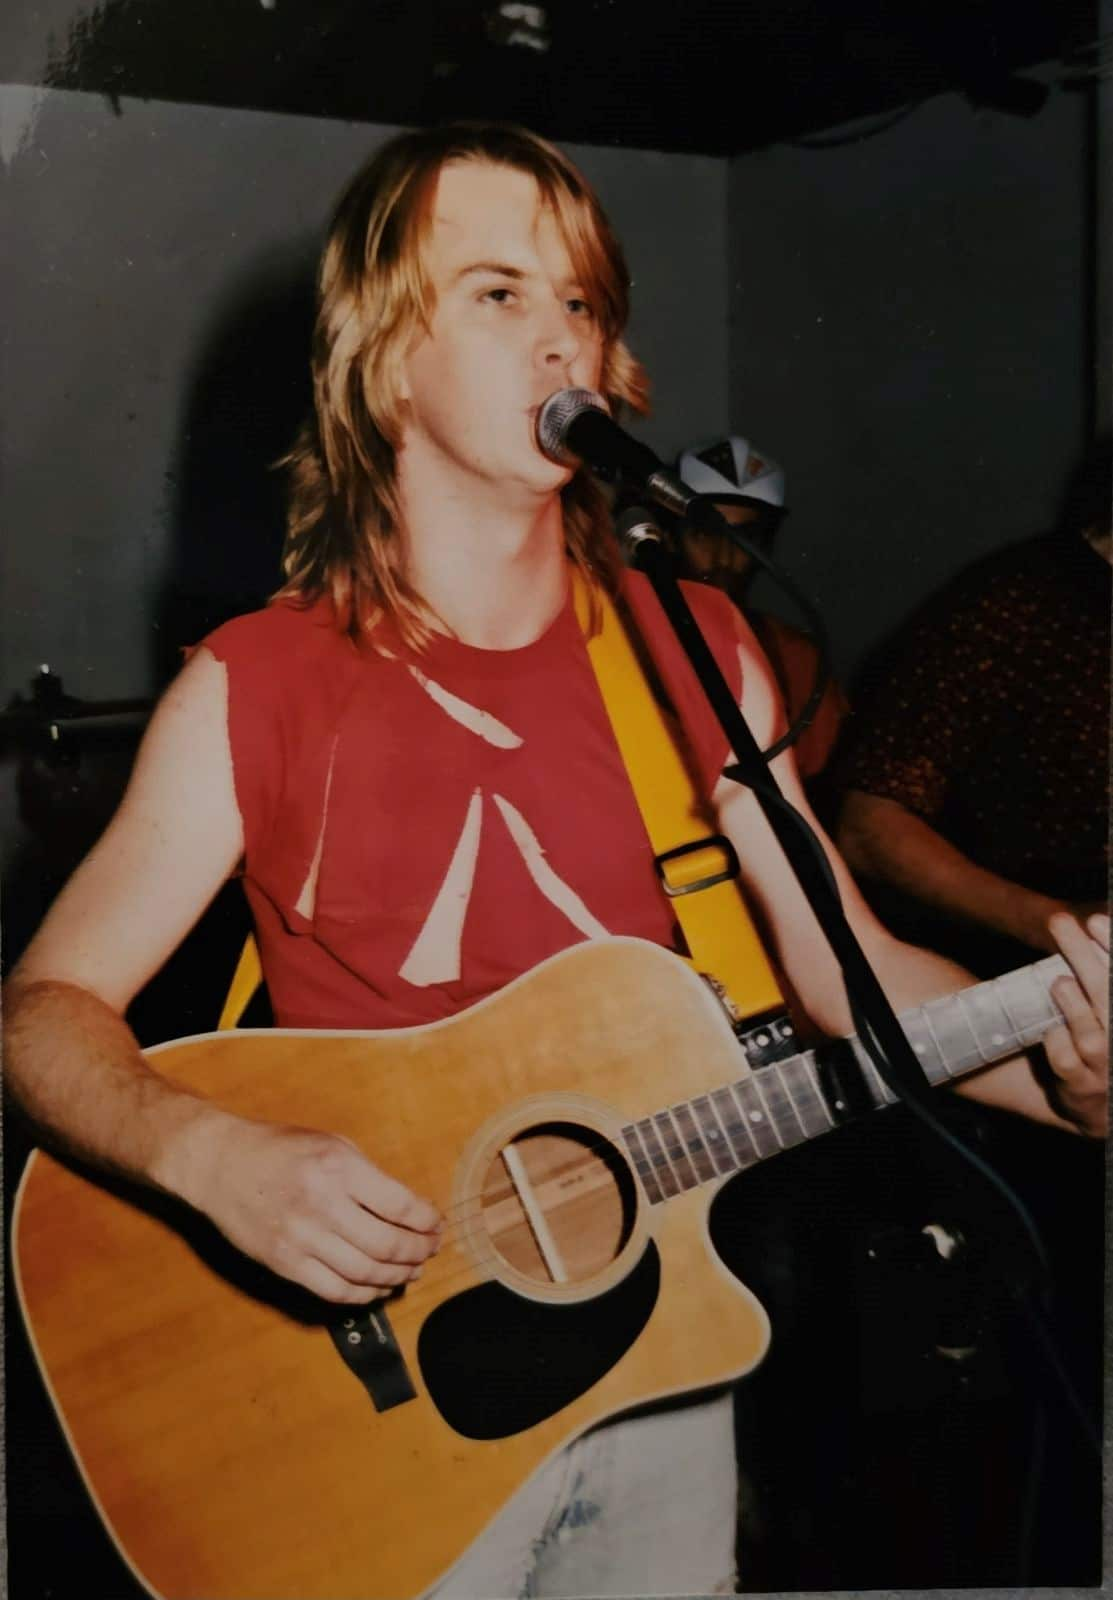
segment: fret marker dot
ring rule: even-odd
[[[841,1100],[837,1100],[834,1102],[836,1110],[841,1111],[846,1109],[845,1103]]]
[[[762,1033],[756,1036],[755,1041],[759,1047],[765,1047],[769,1042],[769,1035]]]
[[[763,1112],[756,1110],[752,1110],[749,1114],[751,1121],[755,1123],[761,1122],[763,1119]]]
[[[917,1055],[922,1056],[926,1054],[926,1046],[922,1043],[917,1043],[914,1047],[914,1051]]]
[[[992,1036],[992,1043],[996,1046],[1004,1046],[1007,1042],[1007,1037],[1003,1034],[997,1033]]]

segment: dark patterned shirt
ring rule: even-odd
[[[843,778],[847,786],[892,799],[924,819],[979,865],[1038,892],[1074,901],[1105,898],[1108,872],[1108,759],[1111,569],[1085,542],[1041,537],[1000,549],[962,573],[920,611],[870,676]]]

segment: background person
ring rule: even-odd
[[[908,934],[954,954],[985,977],[1053,949],[1050,919],[1057,910],[1080,914],[1105,906],[1108,894],[1108,848],[1111,570],[1110,565],[1111,450],[1109,436],[1097,441],[1071,481],[1058,531],[998,549],[958,575],[903,627],[869,672],[841,776],[846,792],[836,835],[844,856],[886,916]]]

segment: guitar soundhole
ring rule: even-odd
[[[631,1171],[617,1151],[594,1130],[556,1121],[527,1128],[501,1149],[487,1169],[481,1191],[483,1221],[492,1248],[505,1263],[536,1283],[576,1283],[590,1278],[613,1263],[629,1239],[635,1218],[636,1196]]]

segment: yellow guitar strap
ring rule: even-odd
[[[670,730],[665,713],[652,692],[612,599],[598,590],[602,629],[587,640],[588,655],[656,858],[659,874],[685,939],[691,965],[718,981],[742,1017],[784,1006],[780,991],[747,909],[738,883],[738,864],[728,840],[710,832],[688,770]],[[263,977],[255,939],[247,936],[217,1026],[221,1030],[236,1028]],[[586,634],[590,604],[586,585],[577,573],[574,578],[574,595],[578,618]]]
[[[253,934],[249,934],[244,943],[217,1025],[218,1030],[234,1029],[239,1023],[262,980],[262,970],[257,945]]]
[[[587,649],[619,748],[656,858],[659,874],[687,944],[692,966],[717,980],[743,1017],[783,1006],[782,995],[741,893],[736,856],[728,840],[710,831],[690,775],[663,710],[651,689],[613,600],[600,590],[596,592],[602,615],[602,628],[587,641]],[[590,599],[578,572],[574,580],[577,613],[586,634]]]

